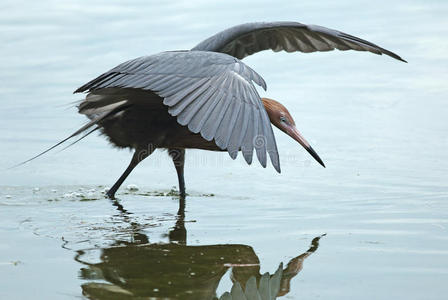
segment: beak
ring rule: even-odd
[[[290,126],[287,130],[287,134],[290,136],[303,146],[312,157],[321,165],[325,168],[325,165],[321,159],[318,155],[306,140],[297,129],[295,126]]]

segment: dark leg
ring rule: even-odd
[[[156,149],[150,146],[146,149],[137,149],[135,152],[129,165],[125,171],[120,177],[114,185],[110,188],[106,194],[108,198],[113,199],[115,199],[115,194],[118,189],[124,181],[132,171],[138,164],[152,153],[152,152]]]
[[[170,149],[168,150],[169,154],[172,158],[177,172],[179,184],[179,188],[180,198],[185,198],[186,193],[185,192],[184,170],[185,154],[185,149],[177,148],[173,148],[175,149]]]

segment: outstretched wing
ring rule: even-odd
[[[178,123],[185,126],[194,133],[200,133],[203,138],[209,141],[213,140],[220,149],[227,150],[232,158],[236,158],[240,149],[247,163],[251,164],[254,147],[261,165],[265,168],[267,159],[267,152],[275,169],[280,173],[280,167],[277,147],[270,122],[253,82],[266,89],[265,83],[261,76],[239,60],[226,54],[198,51],[173,51],[139,58],[126,62],[114,68],[76,90],[75,92],[93,92],[100,89],[111,88],[131,88],[152,91],[164,99],[163,103],[168,106],[168,111],[172,116],[176,116]]]
[[[265,50],[270,49],[276,52],[281,51],[294,52],[298,51],[306,53],[320,51],[328,51],[336,49],[341,50],[347,50],[368,51],[379,55],[385,54],[399,60],[406,62],[404,59],[394,53],[365,40],[356,37],[339,31],[316,25],[307,25],[296,22],[261,22],[257,23],[248,23],[232,27],[214,35],[203,41],[191,50],[206,51],[211,51],[225,53],[240,59],[258,52]]]

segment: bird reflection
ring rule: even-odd
[[[191,246],[187,246],[187,232],[185,228],[185,201],[181,201],[174,228],[171,229],[168,235],[170,243],[164,244],[155,243],[151,244],[147,235],[141,232],[139,224],[133,222],[131,213],[125,210],[119,202],[113,203],[121,213],[124,221],[129,223],[133,229],[131,242],[127,241],[117,241],[102,250],[98,262],[88,262],[89,251],[81,250],[77,251],[76,260],[84,265],[80,272],[80,278],[88,281],[82,285],[83,295],[90,299],[151,299],[213,300],[217,298],[216,291],[223,276],[230,270],[230,277],[234,285],[238,284],[244,289],[249,279],[255,278],[258,286],[263,277],[260,273],[260,262],[258,257],[251,246],[239,244],[226,244]],[[284,296],[290,291],[290,280],[301,271],[305,259],[318,249],[320,237],[315,237],[312,242],[310,248],[304,253],[290,260],[286,267],[280,271],[281,276],[277,290],[277,296]]]

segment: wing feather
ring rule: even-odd
[[[259,135],[265,141],[256,151],[261,164],[266,167],[267,150],[276,149],[275,138],[266,112],[255,87],[254,83],[266,89],[266,84],[262,77],[249,67],[234,57],[221,53],[198,51],[172,51],[139,58],[123,63],[81,87],[76,92],[88,91],[92,102],[96,100],[98,105],[107,105],[107,101],[117,102],[122,99],[119,90],[124,89],[137,89],[163,98],[163,102],[168,108],[168,113],[176,117],[179,124],[186,126],[191,132],[200,134],[205,139],[209,141],[213,140],[220,149],[226,150],[232,158],[236,158],[238,151],[243,150],[243,156],[248,163],[252,162],[254,143]],[[278,165],[278,152],[273,154],[269,153],[274,166]],[[90,105],[84,104],[85,112]],[[110,95],[105,91],[117,92]],[[294,44],[290,40],[284,42]]]
[[[258,127],[257,131],[257,135],[255,136],[253,141],[256,151],[257,157],[261,165],[265,168],[267,159],[266,156],[266,139],[264,134],[263,123],[262,125],[263,119],[262,114],[258,110],[257,123]]]
[[[164,100],[164,104],[171,107],[175,105],[180,101],[181,101],[191,93],[205,84],[209,79],[207,78],[203,78],[197,81],[193,81],[194,83],[188,87],[181,90],[170,97],[166,97]],[[157,87],[154,87],[151,89],[157,92]]]
[[[195,80],[191,78],[187,78],[183,80],[177,80],[179,81],[167,87],[167,88],[160,92],[161,97],[162,97],[166,98],[174,95],[194,84]]]
[[[242,106],[234,128],[229,142],[229,149],[231,149],[235,151],[235,159],[241,147],[243,140],[244,137],[248,127],[251,107],[249,106]]]
[[[240,141],[240,136],[244,133],[247,128],[247,113],[248,109],[245,108],[248,106],[242,105],[241,106],[238,115],[235,119],[235,124],[229,136],[228,147],[230,155],[234,160],[237,156],[238,152],[240,149],[241,142]]]
[[[187,125],[188,121],[185,118],[188,113],[183,113],[186,108],[191,104],[195,102],[199,103],[203,103],[203,101],[209,100],[203,95],[207,95],[210,86],[208,82],[193,90],[187,95],[180,99],[180,101],[176,101],[176,105],[170,107],[168,111],[173,116],[178,116],[178,122],[182,125]]]
[[[229,28],[212,36],[195,46],[192,50],[199,51],[211,51],[225,53],[241,59],[247,56],[261,51],[270,49],[276,52],[281,51],[293,52],[296,51],[305,52],[328,51],[336,49],[345,50],[368,51],[379,55],[384,54],[405,62],[406,61],[396,54],[372,43],[354,36],[335,30],[320,26],[314,25],[307,25],[296,22],[261,22],[257,23],[247,23]]]
[[[195,126],[191,124],[191,120],[197,115],[199,110],[211,102],[213,102],[211,98],[215,91],[213,87],[207,89],[199,96],[190,96],[193,100],[178,116],[178,123],[187,125],[191,132],[197,133],[199,132]],[[186,102],[185,100],[181,102]]]
[[[202,137],[209,141],[213,139],[216,135],[216,132],[221,123],[223,117],[229,106],[231,102],[229,99],[231,95],[220,89],[220,96],[216,96],[219,100],[214,108],[213,108],[203,126],[201,132]],[[217,144],[221,149],[226,149],[221,147]]]
[[[256,131],[255,122],[255,114],[254,109],[256,112],[256,108],[251,107],[249,113],[248,122],[248,126],[244,134],[244,137],[241,144],[242,144],[241,149],[243,156],[248,164],[252,164],[253,150],[254,146],[253,141],[256,134],[255,129]]]
[[[219,147],[223,149],[227,149],[228,144],[232,130],[235,125],[234,121],[238,114],[241,107],[241,103],[239,101],[235,101],[233,95],[232,98],[231,104],[228,108],[221,122],[227,126],[219,126],[216,133],[215,139],[216,143]],[[228,149],[229,154],[232,156],[231,149]]]
[[[207,120],[210,115],[212,110],[217,104],[220,99],[220,94],[218,89],[211,90],[210,98],[204,103],[196,104],[197,108],[198,109],[194,108],[195,112],[188,124],[188,127],[192,132],[197,133],[201,131],[203,127],[202,127]],[[204,133],[202,136],[204,137]]]
[[[109,86],[123,77],[127,76],[124,74],[115,73],[106,80],[104,82],[100,82],[102,83],[100,84],[106,88],[109,87]],[[99,86],[99,83],[98,84]]]

